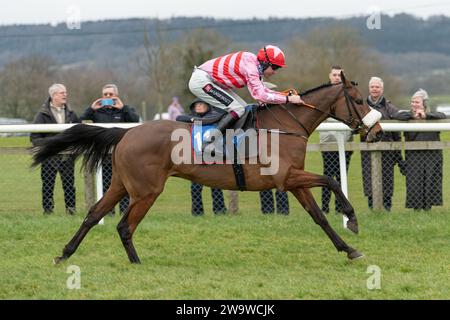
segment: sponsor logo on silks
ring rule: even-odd
[[[233,99],[229,96],[212,85],[208,84],[203,87],[203,91],[207,94],[212,97],[223,105],[228,106],[233,102]]]

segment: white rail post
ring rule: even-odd
[[[344,131],[340,131],[335,133],[336,139],[337,139],[339,155],[340,170],[341,184],[341,188],[346,198],[348,199],[348,191],[347,170],[346,166],[345,145],[344,136],[345,132]],[[343,218],[343,227],[347,229],[347,221],[349,220],[344,213]]]
[[[103,196],[103,182],[102,175],[103,177],[102,169],[102,165],[100,162],[96,171],[96,189],[97,201],[99,201]],[[100,226],[104,224],[104,218],[102,218],[99,222]]]

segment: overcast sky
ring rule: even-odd
[[[141,17],[150,17],[167,18],[175,16],[205,16],[219,18],[230,18],[241,19],[248,18],[289,17],[298,18],[328,16],[326,17],[349,17],[355,15],[367,15],[371,12],[373,7],[378,7],[382,12],[390,15],[401,12],[405,12],[426,18],[431,15],[440,14],[450,16],[450,1],[428,0],[403,0],[399,1],[385,0],[359,0],[355,1],[317,0],[237,0],[218,1],[214,0],[127,0],[123,1],[101,0],[1,0],[0,5],[0,25],[66,22],[70,16],[80,15],[80,21]]]

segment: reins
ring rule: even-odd
[[[350,120],[346,120],[338,117],[330,112],[321,110],[315,106],[307,103],[301,104],[297,106],[303,106],[319,112],[328,116],[349,126],[353,123],[354,119],[353,114],[350,107],[352,107],[359,119],[359,124],[357,128],[352,131],[354,132],[360,130],[362,126],[362,120],[360,115],[356,108],[352,97],[348,93],[344,86],[338,95],[338,97],[343,90],[347,108],[349,112]],[[269,129],[268,132],[276,132],[280,134],[291,135],[301,137],[307,140],[311,134],[302,122],[287,108],[287,104],[281,104],[280,107],[284,109],[293,120],[306,132],[306,136],[298,132],[285,132],[285,131]],[[278,118],[271,110],[271,108],[267,105],[265,105],[266,110],[268,110],[276,121],[283,127],[283,124]]]

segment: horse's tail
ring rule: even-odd
[[[45,139],[40,145],[31,148],[33,155],[33,162],[31,166],[34,167],[40,164],[46,160],[62,152],[69,152],[75,159],[84,154],[83,164],[90,172],[94,171],[101,161],[106,159],[112,147],[118,144],[129,129],[119,128],[105,128],[97,126],[82,124],[78,124],[52,137]]]

